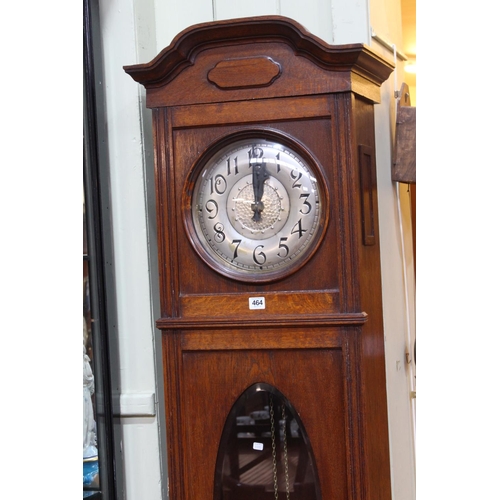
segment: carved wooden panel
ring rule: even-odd
[[[281,72],[280,65],[268,57],[260,56],[262,57],[240,58],[220,61],[208,72],[207,79],[220,88],[225,89],[235,89],[249,87],[261,87],[271,85]]]

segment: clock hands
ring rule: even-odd
[[[254,203],[250,206],[254,213],[252,220],[257,222],[261,220],[261,213],[264,209],[264,205],[262,199],[264,188],[264,183],[269,177],[264,159],[262,159],[263,155],[263,149],[252,147],[250,155],[250,160],[252,164],[252,179],[254,195]]]

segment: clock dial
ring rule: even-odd
[[[320,238],[324,208],[318,180],[311,160],[307,161],[295,150],[280,142],[261,138],[247,138],[230,143],[217,151],[203,166],[196,180],[191,203],[192,226],[199,244],[194,246],[203,258],[221,273],[234,278],[251,281],[266,281],[278,278],[298,268],[312,254]]]

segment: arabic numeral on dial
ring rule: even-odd
[[[252,168],[253,164],[254,162],[255,164],[255,159],[259,159],[264,157],[263,156],[264,152],[263,149],[258,147],[252,146],[252,148],[246,153],[248,154],[249,168]]]
[[[209,194],[214,194],[214,192],[220,195],[224,194],[227,188],[227,182],[224,177],[223,175],[219,174],[214,177],[216,178],[211,177],[210,180],[210,187],[211,193]]]
[[[231,244],[231,245],[235,245],[234,253],[233,255],[233,259],[236,259],[238,256],[238,248],[241,243],[242,240],[233,240]]]
[[[218,214],[218,205],[216,201],[211,199],[207,201],[205,205],[205,209],[208,213],[209,214],[208,219],[214,219]]]
[[[256,264],[260,266],[264,265],[266,261],[266,256],[264,252],[262,251],[258,252],[258,250],[264,248],[264,246],[262,245],[258,245],[254,250],[253,255],[253,259]]]
[[[214,225],[214,240],[218,243],[222,243],[225,239],[224,226],[219,222]]]
[[[276,156],[276,163],[277,169],[276,167],[276,172],[279,173],[281,169],[280,162],[280,153],[278,152]]]
[[[239,172],[238,167],[238,158],[236,155],[233,159],[234,173],[236,175],[238,175]],[[227,174],[228,176],[231,175],[232,171],[231,166],[231,160],[229,157],[226,161],[227,169]]]
[[[301,208],[300,211],[303,215],[306,215],[310,213],[312,208],[311,204],[307,201],[307,199],[310,195],[310,193],[305,193],[300,195],[300,198],[304,198],[303,205],[306,207],[307,211],[303,211],[304,207]]]
[[[283,244],[289,239],[287,237],[284,237],[280,238],[279,246],[280,250],[277,255],[281,258],[285,258],[287,257],[289,253],[289,249],[287,245]],[[285,254],[283,255],[281,255],[282,250],[284,250]]]
[[[298,183],[298,182],[301,178],[303,174],[300,171],[296,170],[291,170],[290,174],[291,178],[295,181],[292,186],[292,188],[301,188],[302,184]]]
[[[302,219],[299,219],[299,220],[293,227],[290,234],[297,234],[299,235],[299,239],[302,237],[303,233],[307,232],[307,229],[303,229],[302,226]]]

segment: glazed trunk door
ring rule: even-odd
[[[274,498],[297,500],[331,500],[348,498],[348,466],[349,438],[346,426],[349,388],[344,376],[348,369],[342,344],[309,349],[289,348],[264,349],[254,348],[235,350],[229,348],[212,350],[200,339],[211,331],[193,334],[181,333],[179,358],[180,422],[176,435],[181,456],[182,472],[178,486],[182,492],[171,492],[174,498],[189,500],[262,500]],[[273,462],[270,426],[259,435],[256,419],[265,418],[269,426],[269,416],[262,417],[262,410],[269,412],[269,406],[250,406],[236,414],[237,400],[256,384],[262,384],[278,393],[275,399],[275,426],[278,449],[277,477],[273,476]],[[228,436],[231,418],[236,417],[242,426],[238,435],[251,438],[247,443],[247,450],[252,450],[255,470],[244,463],[243,446]],[[283,457],[283,435],[280,444],[278,427],[285,417],[284,411],[296,429],[295,437],[302,448],[302,464],[291,439],[292,431],[288,430],[288,456]],[[238,478],[239,487],[232,490],[227,486],[229,477]],[[280,485],[276,498],[273,477]],[[288,479],[284,475],[284,459],[288,467]],[[224,477],[222,464],[224,455],[226,472]],[[231,337],[233,332],[227,331],[225,335]],[[249,337],[252,332],[241,332]],[[257,456],[260,449],[263,458]],[[175,480],[170,484],[175,488]]]

